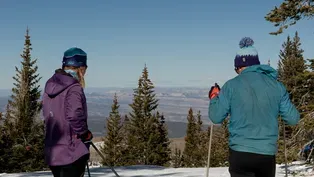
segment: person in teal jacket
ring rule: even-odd
[[[231,177],[275,177],[276,165],[275,157],[277,150],[278,128],[278,116],[281,116],[285,123],[291,125],[296,125],[300,119],[300,115],[295,106],[291,103],[288,92],[283,84],[277,80],[277,71],[268,65],[261,65],[256,50],[253,46],[254,42],[251,38],[245,37],[240,42],[240,49],[235,58],[235,70],[238,75],[224,84],[221,90],[214,86],[209,93],[210,101],[208,113],[210,120],[215,124],[221,124],[230,115],[228,129],[230,134],[229,139],[229,170]]]

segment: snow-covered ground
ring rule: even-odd
[[[124,167],[114,168],[121,177],[181,177],[206,177],[206,168],[169,168],[154,166],[130,166],[128,167]],[[297,176],[310,177],[314,177],[314,170],[312,173],[312,166],[305,165],[300,162],[295,162],[289,166],[289,176]],[[116,177],[109,168],[90,167],[91,177]],[[1,177],[52,177],[52,174],[49,172],[37,172],[33,173],[29,173],[7,174],[0,174]],[[227,167],[223,167],[219,168],[210,168],[209,173],[209,177],[230,177]],[[285,170],[283,165],[277,165],[277,173],[276,177],[285,177]],[[85,177],[88,177],[88,174],[86,172]]]

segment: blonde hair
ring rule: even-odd
[[[85,88],[85,83],[84,74],[86,74],[82,72],[85,72],[86,68],[82,67],[65,66],[64,65],[63,69],[64,70],[72,70],[76,72],[78,76],[80,85],[84,88]]]

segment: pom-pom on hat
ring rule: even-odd
[[[251,38],[247,37],[243,37],[245,38],[242,38],[239,44],[240,48],[240,49],[237,53],[234,62],[234,64],[236,68],[241,67],[243,67],[255,65],[259,65],[260,63],[257,50],[253,47],[254,43],[254,42]]]
[[[63,61],[63,66],[68,66],[79,67],[83,66],[87,67],[87,56],[86,51],[85,53],[82,49],[75,47],[69,49],[64,52]]]

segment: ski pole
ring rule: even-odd
[[[209,141],[208,154],[208,160],[207,164],[206,177],[210,176],[209,175],[210,160],[211,150],[212,139],[213,129],[213,124],[211,124],[210,137]]]
[[[284,148],[285,162],[285,177],[288,177],[288,173],[287,160],[286,144],[286,133],[285,128],[285,124],[283,121],[283,128],[284,142]]]
[[[88,161],[87,162],[86,167],[87,165],[88,176],[91,177],[90,172]]]
[[[212,122],[210,130],[210,137],[209,141],[208,154],[207,168],[206,171],[206,177],[208,177],[209,173],[210,164],[211,148],[212,141],[213,129],[214,125],[213,127],[214,124]],[[208,93],[208,97],[210,101],[211,99],[211,93],[214,89],[218,89],[218,93],[220,89],[220,88],[218,84],[216,83],[215,82],[215,86],[211,87],[210,91]],[[216,91],[217,93],[217,90]]]
[[[101,157],[104,161],[105,163],[106,160],[104,156],[95,145],[92,141],[88,141],[85,143],[90,143],[96,151]],[[116,177],[120,177],[116,171],[115,171],[113,167],[110,166],[112,165],[107,164],[107,165],[112,171],[116,176]]]

